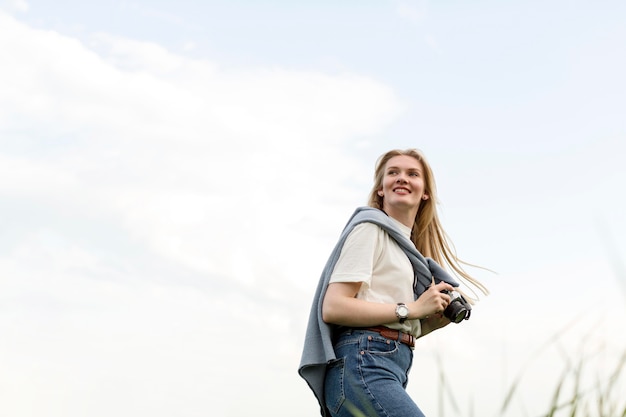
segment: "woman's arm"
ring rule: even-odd
[[[375,303],[355,298],[361,285],[361,282],[337,282],[329,284],[325,295],[322,307],[322,317],[325,322],[340,325],[355,327],[364,327],[380,325],[380,324],[392,322],[397,319],[395,312],[396,305],[380,303]]]
[[[361,282],[336,282],[329,285],[324,298],[322,308],[322,317],[324,322],[352,327],[364,327],[380,325],[398,320],[395,312],[396,304],[390,304],[371,302],[355,298],[361,286]],[[409,311],[408,319],[421,319],[442,312],[450,302],[450,297],[441,291],[446,290],[450,291],[454,288],[447,283],[441,282],[430,287],[415,301],[407,304]],[[429,332],[435,329],[431,328]]]

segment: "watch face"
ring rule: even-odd
[[[403,305],[399,305],[397,309],[398,314],[402,317],[404,317],[408,316],[408,308],[405,306]]]

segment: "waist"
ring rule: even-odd
[[[412,348],[415,346],[415,337],[410,334],[406,333],[383,326],[373,326],[375,327],[358,328],[359,330],[363,330],[377,332],[382,336],[388,339],[400,342],[407,345]]]

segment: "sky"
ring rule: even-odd
[[[297,372],[312,296],[325,262],[353,209],[366,204],[376,158],[389,149],[421,148],[437,176],[440,216],[460,258],[495,271],[471,270],[492,292],[477,303],[469,321],[449,326],[418,341],[407,390],[427,415],[536,416],[544,413],[561,376],[571,377],[582,360],[582,384],[589,389],[613,371],[626,348],[626,221],[624,216],[626,173],[626,3],[619,1],[303,1],[85,1],[0,0],[0,300],[0,415],[13,417],[144,416],[164,417],[317,416],[318,404]],[[512,383],[518,387],[505,413],[499,410]]]

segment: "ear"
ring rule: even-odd
[[[379,195],[377,196],[383,197],[384,194],[382,190],[378,190],[377,194]]]
[[[428,200],[429,198],[428,194],[423,194],[422,199],[423,200]]]

